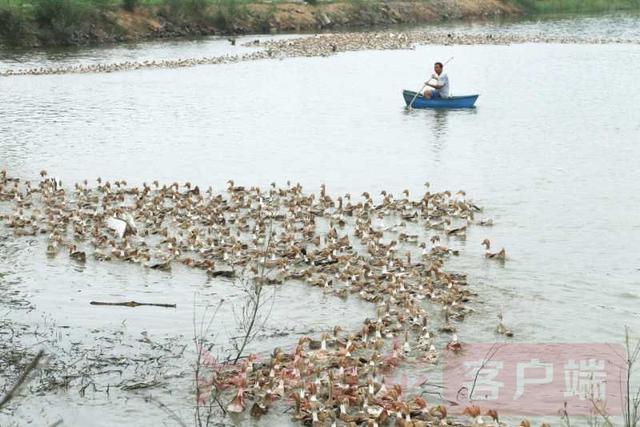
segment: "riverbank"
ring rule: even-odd
[[[55,46],[75,46],[137,41],[155,39],[216,35],[271,34],[293,32],[309,32],[377,27],[399,24],[422,24],[464,19],[480,19],[551,13],[572,13],[640,9],[640,0],[616,0],[612,2],[601,0],[534,1],[530,0],[365,0],[312,1],[190,0],[105,0],[93,2],[85,0],[0,0],[0,44],[24,47]]]
[[[482,18],[519,15],[523,9],[505,0],[366,1],[358,0],[327,2],[248,2],[236,0],[110,0],[88,3],[84,0],[33,0],[29,2],[21,0],[0,0],[0,38],[6,45],[27,46],[82,45],[192,36],[250,34],[316,31],[402,24],[416,24],[468,18]]]

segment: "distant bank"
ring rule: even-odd
[[[523,15],[541,12],[572,12],[620,9],[640,9],[640,0],[424,0],[402,1],[391,0],[295,1],[199,0],[0,0],[0,39],[4,45],[25,46],[68,46],[207,35],[221,35],[319,31],[335,29],[350,29],[399,24],[431,23],[451,20]]]

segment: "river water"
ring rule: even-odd
[[[515,343],[621,342],[625,325],[640,334],[640,167],[640,110],[636,101],[640,66],[640,18],[636,15],[614,15],[505,23],[456,24],[451,31],[620,37],[636,43],[608,44],[521,44],[506,46],[420,46],[414,50],[349,52],[327,57],[256,61],[232,64],[100,74],[10,77],[0,79],[0,167],[19,177],[35,179],[42,168],[68,184],[86,179],[127,179],[129,183],[188,181],[221,189],[230,178],[243,185],[299,182],[309,191],[325,183],[331,194],[410,190],[413,195],[423,192],[426,180],[436,189],[465,190],[496,222],[492,228],[472,227],[466,239],[447,242],[462,249],[462,256],[451,260],[448,268],[467,272],[480,297],[475,313],[462,325],[459,335],[465,342],[494,342],[498,312],[515,332]],[[199,274],[178,269],[170,273],[142,271],[134,266],[89,262],[85,268],[71,267],[64,258],[47,260],[42,243],[11,239],[2,247],[6,280],[33,305],[33,311],[10,309],[7,315],[24,322],[64,325],[71,337],[84,337],[93,328],[164,337],[182,335],[188,344],[193,332],[194,294],[197,306],[239,293],[223,283],[212,284]],[[64,420],[67,425],[124,423],[141,409],[149,412],[136,425],[158,424],[166,416],[136,395],[107,398],[98,394],[83,398],[62,393],[29,399],[12,420],[17,423]],[[55,52],[3,52],[0,69],[75,63],[204,56],[247,51],[222,39],[201,40]],[[278,298],[268,328],[292,331],[293,336],[328,329],[338,322],[355,328],[372,308],[353,300],[341,301],[294,287],[283,287]],[[433,61],[455,57],[447,67],[453,94],[480,93],[476,109],[467,111],[404,111],[401,89],[418,89],[430,72]],[[172,314],[152,309],[88,310],[87,301],[116,298],[178,303]],[[485,260],[480,242],[485,238],[506,249],[509,259],[504,265]],[[258,351],[293,342],[292,336],[262,340],[255,345]]]

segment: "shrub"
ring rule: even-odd
[[[71,22],[79,18],[81,14],[79,10],[79,3],[75,2],[72,0],[32,0],[32,12],[34,17],[37,22],[43,25],[53,24],[55,22]]]
[[[224,31],[229,31],[233,29],[234,23],[240,20],[245,16],[246,8],[239,5],[237,0],[218,0],[216,3],[216,13],[214,17],[214,24],[220,29]]]
[[[13,45],[20,45],[29,44],[34,38],[34,32],[33,23],[28,14],[18,5],[4,3],[0,5],[0,37],[6,44]]]
[[[132,12],[139,6],[140,2],[139,0],[123,0],[122,5],[123,8],[128,11]]]
[[[69,43],[72,39],[74,34],[81,29],[87,15],[87,5],[79,1],[69,0],[33,0],[32,4],[33,8],[32,11],[34,19],[40,29],[39,37],[45,42]]]
[[[163,15],[170,21],[181,23],[200,23],[205,22],[209,19],[208,10],[210,4],[210,0],[165,0]]]

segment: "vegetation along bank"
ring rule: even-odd
[[[573,12],[618,9],[640,9],[640,0],[415,0],[411,1],[389,0],[284,1],[216,0],[0,0],[0,38],[3,44],[16,46],[81,45],[130,41],[159,38],[227,34],[303,32],[390,25],[430,23],[456,19],[466,19],[524,15],[542,12]]]

